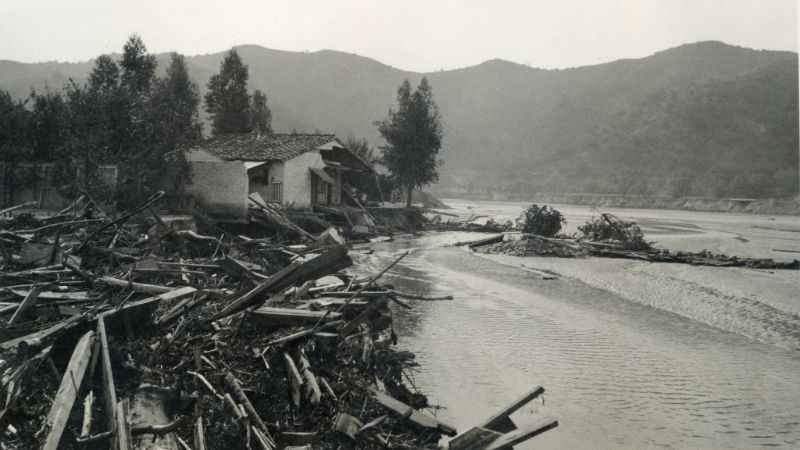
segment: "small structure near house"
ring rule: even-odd
[[[215,218],[236,221],[247,220],[248,198],[251,193],[258,193],[265,201],[277,203],[292,209],[311,209],[315,207],[345,207],[344,197],[352,197],[351,186],[346,181],[359,179],[356,174],[372,171],[371,167],[350,151],[332,134],[249,134],[218,136],[188,150],[186,156],[192,176],[187,192]]]

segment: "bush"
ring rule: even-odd
[[[561,229],[562,225],[566,223],[565,219],[559,211],[545,205],[540,208],[537,204],[533,204],[525,210],[517,220],[517,228],[523,232],[550,237],[555,236]]]
[[[601,217],[589,222],[582,226],[578,226],[578,230],[583,233],[583,238],[593,241],[602,241],[618,243],[624,248],[630,250],[646,250],[651,247],[650,243],[644,240],[644,235],[639,226],[632,222],[624,221],[611,214],[603,213]]]

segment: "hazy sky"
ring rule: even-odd
[[[88,60],[100,54],[120,51],[129,33],[139,33],[151,52],[177,51],[188,55],[221,51],[238,44],[255,44],[280,50],[305,51],[331,49],[355,53],[407,70],[428,71],[469,66],[495,57],[539,67],[554,68],[594,64],[627,57],[642,57],[676,45],[703,40],[718,40],[746,47],[797,51],[798,0],[367,0],[264,0],[260,1],[162,0],[0,0],[0,58],[29,62],[53,60],[66,61]]]

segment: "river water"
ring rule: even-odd
[[[546,387],[544,401],[537,400],[513,416],[520,423],[545,415],[559,419],[560,426],[518,447],[523,449],[716,448],[800,447],[800,301],[800,279],[796,272],[709,268],[625,260],[492,257],[476,255],[452,243],[476,238],[475,233],[429,233],[373,245],[374,253],[353,252],[358,261],[377,272],[406,249],[412,253],[384,278],[399,290],[425,295],[454,295],[454,301],[410,301],[414,308],[394,310],[400,348],[415,352],[420,366],[413,379],[434,403],[446,406],[436,414],[463,432],[537,384]],[[788,252],[800,248],[800,221],[796,218],[637,210],[615,211],[642,223],[647,237],[658,237],[659,242],[686,249],[736,250],[742,255],[800,257]],[[486,212],[498,218],[516,216],[521,204],[456,203],[456,211]],[[595,212],[586,208],[563,207],[572,228]],[[557,275],[555,280],[543,280],[542,270]]]

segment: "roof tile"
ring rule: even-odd
[[[194,148],[205,150],[227,161],[286,161],[307,152],[314,150],[323,145],[335,140],[335,135],[331,134],[266,134],[258,135],[253,133],[216,136],[202,143]]]

